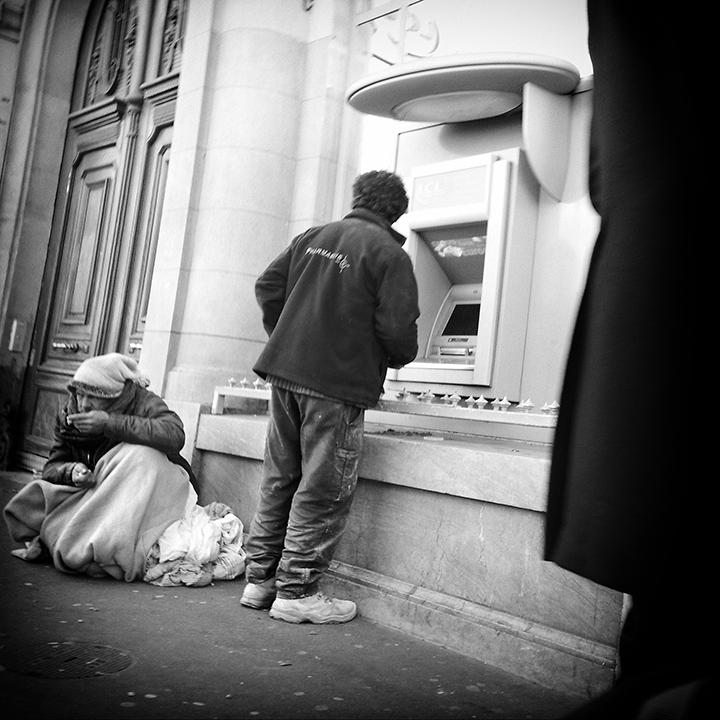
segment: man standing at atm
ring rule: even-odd
[[[247,583],[240,604],[257,609],[270,608],[270,617],[293,623],[346,623],[354,618],[358,609],[353,601],[328,598],[319,591],[319,580],[328,567],[345,528],[355,491],[364,430],[364,410],[374,406],[380,397],[388,367],[399,368],[415,359],[417,348],[418,290],[411,262],[402,248],[405,238],[390,226],[407,210],[408,200],[402,180],[392,172],[372,171],[358,176],[353,185],[353,210],[341,220],[311,228],[297,237],[262,273],[254,286],[269,339],[253,370],[272,384],[269,421],[259,504],[247,537]]]

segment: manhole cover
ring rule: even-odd
[[[82,678],[106,675],[119,672],[132,665],[133,659],[129,654],[111,647],[89,643],[67,642],[57,642],[20,649],[4,658],[1,662],[9,672],[49,679],[70,678]]]

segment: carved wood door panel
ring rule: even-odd
[[[23,401],[23,415],[25,420],[23,449],[29,453],[46,456],[51,444],[54,418],[65,397],[67,383],[81,361],[99,352],[105,340],[108,308],[112,302],[114,265],[117,244],[113,236],[116,211],[118,180],[117,150],[119,121],[115,113],[104,113],[103,133],[70,133],[63,169],[67,192],[56,204],[51,239],[43,282],[38,319]]]
[[[46,359],[62,362],[70,357],[81,361],[93,353],[100,340],[105,291],[109,283],[109,269],[111,249],[107,241],[113,202],[112,194],[115,184],[114,152],[110,149],[101,149],[84,154],[75,171],[69,206],[68,220],[53,299],[50,308],[51,316],[50,343],[46,350]]]
[[[55,416],[66,399],[66,385],[83,359],[116,350],[139,359],[151,285],[171,145],[178,77],[173,58],[179,58],[182,2],[157,3],[167,12],[163,19],[152,16],[152,1],[110,0],[95,3],[95,17],[90,13],[88,21],[93,27],[79,61],[76,106],[68,120],[68,133],[63,156],[61,187],[56,204],[21,411],[23,428],[20,464],[40,468],[52,445]],[[157,58],[157,76],[149,81],[133,80],[133,68],[146,67],[147,57]],[[137,35],[145,32],[156,37],[144,46],[145,57],[137,57]]]
[[[133,248],[134,252],[130,264],[130,272],[125,299],[122,305],[122,316],[119,346],[124,353],[139,360],[149,301],[156,250],[168,171],[172,133],[172,127],[168,126],[159,130],[148,144],[148,149],[138,219],[137,234],[145,240]]]

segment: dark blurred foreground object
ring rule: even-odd
[[[711,688],[717,679],[715,602],[708,590],[708,575],[714,567],[709,536],[711,502],[701,413],[689,436],[681,395],[705,380],[702,343],[692,342],[689,330],[698,312],[696,273],[689,262],[699,256],[692,231],[697,215],[706,208],[700,202],[700,185],[690,173],[691,145],[700,125],[694,106],[678,99],[689,80],[688,17],[676,6],[646,2],[588,1],[589,47],[595,71],[590,158],[590,195],[601,221],[568,358],[550,474],[545,557],[568,570],[632,596],[632,605],[620,635],[620,676],[613,690],[571,716],[578,718],[708,718]]]

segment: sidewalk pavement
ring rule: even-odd
[[[163,588],[140,582],[129,583],[61,573],[49,564],[28,563],[9,554],[15,547],[3,522],[0,530],[0,707],[8,720],[191,719],[330,719],[558,718],[582,704],[581,698],[564,696],[457,653],[374,623],[359,615],[350,623],[339,625],[294,625],[270,619],[268,613],[239,606],[244,580],[218,582],[203,588]],[[32,475],[0,472],[0,497],[3,507]]]

